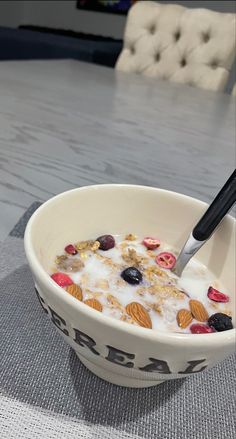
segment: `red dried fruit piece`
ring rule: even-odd
[[[170,269],[174,267],[176,262],[176,258],[172,253],[168,252],[163,252],[158,254],[155,260],[157,264],[163,268],[168,269]]]
[[[72,284],[73,284],[73,282],[71,278],[67,275],[65,273],[59,272],[57,272],[53,274],[52,273],[51,277],[59,286],[64,287],[68,286]]]
[[[66,246],[64,250],[65,250],[65,252],[71,255],[76,255],[78,253],[75,247],[73,246],[75,245],[70,244]]]
[[[207,294],[208,298],[216,302],[219,302],[224,303],[229,302],[229,296],[223,293],[222,293],[216,289],[210,286]]]
[[[191,333],[196,334],[207,333],[211,333],[215,332],[214,328],[211,327],[203,324],[192,324],[190,327],[190,329]]]
[[[150,250],[153,250],[160,246],[161,243],[159,239],[150,237],[145,237],[143,241],[143,245]]]

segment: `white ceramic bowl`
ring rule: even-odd
[[[54,282],[47,273],[56,254],[60,254],[65,243],[88,239],[93,239],[102,234],[123,234],[131,232],[140,236],[157,236],[180,250],[192,228],[206,208],[206,204],[195,199],[173,192],[147,187],[127,185],[99,185],[80,188],[63,193],[44,203],[34,214],[28,223],[25,235],[25,250],[35,283],[41,305],[63,337],[73,348],[84,365],[95,374],[106,380],[119,385],[133,387],[146,387],[155,385],[164,380],[185,377],[213,366],[234,351],[235,339],[235,329],[217,333],[193,335],[189,334],[169,334],[131,325],[105,316],[82,303],[67,293]],[[234,248],[235,220],[228,215],[211,239],[197,254],[197,258],[205,264],[228,289],[233,297],[235,286],[235,271]]]

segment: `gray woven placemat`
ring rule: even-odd
[[[38,304],[31,275],[25,259],[22,240],[26,222],[40,203],[34,203],[14,228],[10,235],[0,247],[0,435],[1,439],[56,439],[60,438],[71,439],[77,438],[96,439],[132,439],[136,438],[155,439],[230,439],[235,437],[235,364],[233,356],[212,369],[185,379],[166,382],[156,387],[147,389],[131,389],[118,387],[105,382],[90,373],[79,361],[71,348],[66,345]]]

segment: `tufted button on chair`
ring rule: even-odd
[[[224,90],[235,55],[236,14],[219,13],[205,9],[190,9],[177,5],[165,5],[149,1],[139,1],[130,9],[127,20],[124,38],[124,45],[116,65],[116,69],[127,72],[135,72],[148,76],[167,79],[171,81],[189,84],[196,87],[214,90]]]

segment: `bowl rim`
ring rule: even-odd
[[[42,266],[35,253],[31,239],[31,232],[37,217],[43,210],[58,200],[61,199],[74,192],[91,191],[103,188],[111,189],[116,188],[123,188],[157,192],[159,193],[173,195],[178,198],[183,198],[188,201],[200,204],[203,207],[207,207],[207,203],[190,196],[173,191],[149,186],[129,184],[99,184],[84,186],[65,191],[54,196],[42,204],[33,214],[29,220],[26,227],[24,237],[24,247],[28,263],[33,273],[37,272],[37,276],[54,297],[67,304],[74,307],[77,311],[107,326],[127,334],[127,332],[148,341],[157,342],[163,344],[184,344],[188,346],[199,347],[208,345],[215,346],[223,343],[229,345],[235,342],[236,327],[227,331],[204,334],[187,334],[158,332],[152,329],[145,328],[127,323],[98,312],[72,296],[64,292],[63,288],[56,284]],[[231,215],[227,215],[226,220],[231,222],[234,226],[234,231],[236,227],[236,221]]]

